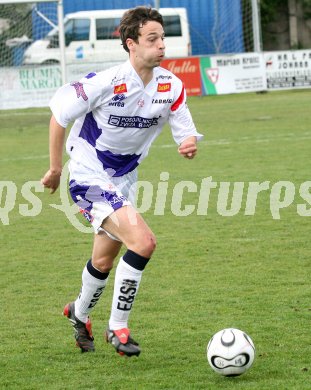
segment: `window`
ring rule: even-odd
[[[97,40],[112,39],[118,39],[120,38],[119,27],[120,22],[120,18],[108,18],[104,19],[96,19],[96,30]]]
[[[181,28],[180,17],[177,15],[171,16],[163,16],[164,25],[165,37],[171,37],[182,36]]]
[[[65,41],[67,47],[72,41],[85,41],[89,40],[90,23],[90,19],[71,19],[66,23],[65,28]]]

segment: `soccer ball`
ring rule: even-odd
[[[244,332],[238,329],[232,328],[227,328],[216,333],[210,340],[207,346],[207,358],[210,365],[213,370],[218,373],[225,376],[237,376],[242,374],[248,370],[254,362],[255,352],[255,347],[253,342],[249,336]]]

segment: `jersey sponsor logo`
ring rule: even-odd
[[[109,119],[108,120],[108,124],[109,124],[116,127],[131,128],[150,128],[150,127],[158,124],[158,121],[161,116],[152,118],[146,118],[138,116],[122,116],[110,115]]]
[[[160,75],[156,77],[156,81],[158,82],[158,80],[162,80],[167,79],[167,80],[172,79],[172,76],[168,75]]]
[[[152,104],[169,104],[173,102],[173,99],[152,99]]]
[[[123,94],[116,94],[112,99],[112,101],[108,104],[109,106],[124,107],[125,103],[122,101],[126,99],[126,96]]]
[[[82,97],[86,102],[88,99],[88,98],[84,90],[83,85],[82,83],[78,82],[74,82],[70,84],[70,85],[74,87],[76,91],[77,98]]]
[[[127,88],[126,83],[122,83],[124,84],[116,85],[114,88],[114,94],[120,94],[126,92],[127,92]]]
[[[121,82],[125,80],[125,77],[119,78],[119,79],[115,76],[111,81],[111,85],[116,85]]]
[[[171,83],[158,83],[158,86],[157,91],[160,92],[167,92],[171,90]]]

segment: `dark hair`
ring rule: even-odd
[[[155,9],[148,7],[143,6],[139,6],[125,12],[121,20],[119,30],[123,48],[128,52],[129,52],[126,42],[127,39],[130,38],[137,42],[140,35],[140,28],[149,21],[155,21],[159,23],[163,26],[163,19],[161,14]]]

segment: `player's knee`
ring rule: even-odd
[[[149,258],[151,257],[156,247],[156,238],[154,234],[152,233],[150,233],[141,238],[138,246],[137,251],[140,255],[144,257]]]
[[[151,256],[155,250],[156,248],[156,238],[154,234],[151,234],[149,240],[148,251],[149,249],[150,255],[149,257],[151,257]]]
[[[113,267],[113,265],[114,259],[107,256],[101,256],[103,257],[94,258],[93,256],[92,261],[92,265],[98,270],[103,273],[106,273],[110,272]]]

